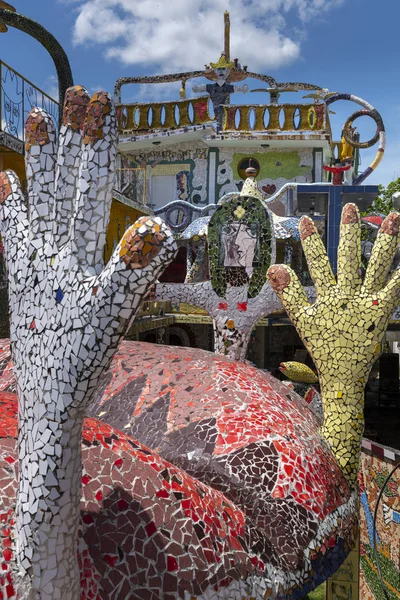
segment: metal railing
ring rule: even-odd
[[[123,134],[128,134],[132,132],[145,132],[154,130],[171,129],[204,124],[213,121],[213,117],[209,114],[209,106],[210,100],[208,96],[176,101],[166,102],[143,103],[120,105],[117,106],[117,111],[119,127],[119,132]]]
[[[58,102],[49,95],[25,78],[19,73],[2,61],[0,61],[0,130],[22,141],[25,141],[25,123],[28,115],[32,108],[36,106],[40,107],[46,110],[52,117],[57,130],[58,128],[59,106]]]
[[[248,132],[260,131],[279,132],[291,132],[295,133],[308,132],[325,132],[328,125],[328,114],[325,104],[319,104],[246,105],[228,105],[223,107],[224,112],[223,127],[223,131]]]
[[[117,168],[115,189],[120,193],[129,199],[141,205],[146,205],[146,168],[120,167],[122,168]]]
[[[159,317],[171,312],[171,303],[168,301],[144,301],[140,306],[136,316],[139,317],[148,316],[152,316]]]

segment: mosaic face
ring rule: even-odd
[[[257,197],[245,197],[233,193],[226,201],[219,206],[212,216],[209,223],[208,232],[210,270],[212,287],[219,297],[225,298],[227,286],[240,287],[247,284],[248,292],[248,298],[255,298],[265,284],[265,275],[270,263],[273,251],[271,229],[268,213]]]
[[[256,223],[249,224],[235,223],[229,223],[222,228],[221,237],[221,264],[226,267],[245,267],[247,270],[252,268],[258,240],[258,227]]]
[[[230,72],[230,69],[227,67],[223,67],[225,68],[215,68],[214,71],[215,74],[218,82],[224,83],[227,79]]]

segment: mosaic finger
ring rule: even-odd
[[[346,204],[342,211],[342,215],[340,231],[340,238],[338,250],[338,264],[337,279],[339,288],[345,293],[350,293],[359,289],[362,283],[361,258],[361,241],[360,236],[361,232],[359,211],[354,204]]]
[[[309,304],[304,290],[296,274],[290,267],[282,265],[273,265],[268,271],[267,276],[272,288],[278,296],[283,306],[288,313],[293,318],[301,307],[308,306]]]
[[[45,110],[34,107],[27,117],[26,128],[25,157],[27,180],[27,190],[29,198],[29,219],[33,238],[44,236],[53,229],[54,199],[54,177],[56,158],[56,131],[51,117]]]
[[[394,309],[394,308],[400,304],[400,270],[398,267],[391,277],[388,283],[382,291],[378,293],[378,297],[381,302],[387,307],[390,314]]]
[[[27,258],[27,241],[29,226],[27,218],[27,209],[20,183],[16,174],[10,170],[0,173],[0,230],[2,242],[4,246],[4,254],[7,267],[7,271],[9,282],[9,292],[11,297],[18,283],[23,283],[23,273],[21,269],[21,265]]]
[[[114,179],[117,135],[115,110],[111,99],[106,92],[98,92],[91,99],[88,105],[83,130],[83,147],[81,164],[80,168],[76,204],[76,214],[74,226],[79,261],[84,271],[90,275],[101,272],[103,265],[103,250],[106,239],[106,234],[112,198],[112,188]]]
[[[56,241],[59,247],[68,241],[70,233],[70,225],[75,203],[82,151],[82,134],[87,108],[91,97],[83,86],[75,86],[67,90],[64,103],[62,124],[59,135],[59,144],[57,160],[55,183],[55,221],[57,225]]]
[[[115,315],[120,324],[118,331],[121,336],[121,323],[128,325],[134,313],[151,286],[173,258],[176,252],[176,245],[170,231],[160,218],[142,217],[132,226],[126,232],[100,276],[94,280],[92,292],[94,299],[93,304],[98,308],[94,310],[95,319],[99,313],[103,316],[109,315],[108,322],[116,322]],[[117,293],[109,295],[109,289],[118,289]],[[102,329],[105,323],[102,318]]]
[[[337,284],[332,271],[330,263],[322,240],[317,230],[313,221],[308,217],[302,217],[299,226],[302,245],[307,261],[310,273],[318,292],[322,292]]]
[[[376,239],[368,265],[364,282],[361,290],[365,293],[371,293],[379,291],[384,285],[398,245],[398,241],[400,220],[400,214],[392,212],[384,220]]]

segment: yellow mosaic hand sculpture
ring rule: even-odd
[[[364,426],[364,387],[373,364],[380,354],[382,341],[391,313],[399,302],[400,280],[400,270],[396,270],[390,279],[386,282],[398,241],[400,214],[392,213],[385,219],[378,234],[364,280],[362,280],[360,229],[360,216],[355,205],[347,203],[342,212],[338,258],[337,280],[333,274],[323,243],[311,218],[303,217],[300,222],[300,235],[311,275],[316,286],[317,301],[310,305],[295,273],[288,266],[276,265],[269,269],[268,276],[271,285],[276,292],[314,361],[318,371],[324,411],[324,419],[321,431],[350,483],[356,485],[360,450]]]

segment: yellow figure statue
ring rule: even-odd
[[[344,136],[342,130],[341,146],[340,157],[339,157],[341,162],[352,160],[354,153],[354,147],[348,142],[346,140]],[[350,135],[354,135],[355,131],[356,131],[356,127],[351,127],[350,125],[349,130]]]
[[[399,213],[391,213],[384,221],[376,239],[365,277],[363,282],[361,266],[360,217],[357,207],[353,204],[346,204],[342,213],[340,240],[338,251],[338,275],[334,277],[323,243],[311,218],[303,217],[300,222],[300,234],[310,273],[316,286],[317,301],[310,305],[296,274],[286,265],[275,265],[268,270],[268,278],[300,335],[317,368],[321,389],[324,417],[321,431],[349,482],[354,485],[357,479],[361,443],[364,427],[364,388],[372,365],[379,356],[383,337],[391,314],[399,302],[400,270],[396,270],[387,283],[387,277],[398,245],[400,218]]]

